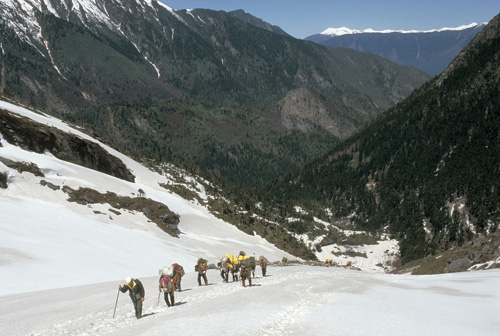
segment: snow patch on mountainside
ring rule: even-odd
[[[89,25],[89,22],[93,22],[98,25],[107,27],[113,31],[119,32],[124,35],[120,28],[121,22],[110,15],[107,7],[110,6],[110,2],[114,2],[125,10],[131,12],[131,9],[126,7],[120,0],[109,0],[104,2],[95,0],[72,0],[71,5],[69,8],[65,1],[59,1],[55,2],[46,0],[2,0],[0,3],[0,12],[7,25],[14,30],[19,37],[32,45],[33,43],[30,39],[35,38],[43,45],[43,39],[40,27],[37,22],[36,14],[40,12],[47,12],[62,19],[69,21],[70,13],[74,14],[79,18],[80,23],[91,30],[93,30],[93,25]],[[135,0],[144,15],[152,14],[158,23],[159,22],[158,15],[155,5],[156,4],[168,10],[175,18],[184,23],[186,22],[171,8],[161,2],[154,2],[151,0]]]
[[[163,7],[169,11],[173,16],[183,23],[187,25],[187,24],[182,17],[177,14],[176,11],[165,4],[159,1],[157,1],[157,4]]]

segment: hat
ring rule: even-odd
[[[132,281],[131,277],[127,277],[125,280],[125,283],[128,284]]]

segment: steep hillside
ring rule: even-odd
[[[423,73],[385,63],[375,58],[363,57],[363,61],[369,60],[370,65],[366,66],[342,52],[337,52],[309,43],[258,28],[223,11],[197,10],[175,11],[156,1],[132,0],[97,2],[90,0],[78,0],[73,7],[61,0],[49,2],[45,0],[15,1],[8,0],[0,6],[2,17],[2,46],[4,51],[5,93],[16,96],[24,94],[24,101],[35,99],[48,105],[52,99],[44,98],[42,93],[67,103],[72,102],[77,108],[111,102],[146,103],[184,95],[214,103],[249,103],[264,106],[282,99],[292,88],[309,87],[323,92],[327,97],[335,93],[347,101],[366,101],[368,111],[377,112],[399,100],[428,79]],[[359,74],[361,70],[378,81],[376,86],[369,82],[363,82]],[[74,102],[64,95],[74,96]],[[54,110],[65,110],[54,105]],[[381,89],[388,91],[382,96]]]
[[[401,242],[402,261],[406,262],[471,242],[486,241],[483,236],[497,233],[500,221],[500,165],[500,74],[498,65],[500,61],[500,16],[497,16],[478,34],[441,75],[414,92],[406,99],[381,115],[324,157],[306,166],[298,175],[290,176],[281,183],[274,186],[274,195],[305,204],[320,204],[331,208],[333,222],[346,220],[356,228],[377,231],[385,228]],[[490,244],[487,248],[478,243],[479,249],[462,260],[462,268],[494,252]]]
[[[471,25],[455,28],[446,28],[427,31],[383,31],[379,32],[370,30],[364,31],[354,31],[346,28],[328,29],[320,34],[312,35],[304,39],[332,48],[342,47],[369,52],[386,58],[400,64],[415,67],[433,75],[441,73],[478,32],[483,28],[485,24],[471,24]]]
[[[227,253],[236,254],[245,248],[248,254],[267,255],[270,260],[297,257],[307,259],[315,258],[314,254],[279,225],[269,228],[262,225],[251,231],[222,219],[223,214],[217,212],[217,204],[224,204],[226,200],[221,197],[216,199],[211,191],[220,189],[209,182],[171,165],[154,166],[150,169],[56,118],[0,100],[0,207],[2,211],[2,253],[0,266],[9,268],[17,280],[9,285],[18,291],[27,285],[17,284],[25,274],[25,262],[32,262],[42,268],[40,276],[47,277],[46,266],[56,264],[61,273],[53,281],[68,281],[68,285],[77,285],[90,281],[103,281],[111,275],[104,265],[115,263],[120,272],[127,273],[133,268],[140,274],[154,274],[168,260],[193,265],[202,254],[214,264]],[[85,258],[87,248],[101,250],[102,266]],[[75,277],[71,272],[73,253],[79,256],[82,277]],[[122,254],[127,261],[111,260],[107,252]],[[37,289],[50,288],[52,282],[39,282]],[[25,240],[26,230],[31,231],[37,241]],[[52,257],[55,250],[65,256],[55,261]],[[8,121],[12,118],[25,126],[21,129]],[[225,243],[213,245],[211,241],[223,241],[227,239]],[[29,130],[33,139],[25,137]],[[73,243],[75,250],[69,250]]]
[[[238,15],[220,11],[194,10],[175,11],[159,2],[147,0],[111,0],[103,2],[91,0],[58,1],[36,0],[9,0],[0,3],[0,41],[2,48],[1,92],[5,96],[83,125],[97,133],[124,152],[175,163],[229,183],[252,187],[260,185],[299,167],[351,133],[383,110],[395,104],[430,77],[419,70],[397,65],[380,57],[347,49],[334,50],[266,30],[247,23]]]
[[[274,33],[289,36],[284,30],[277,26],[271,24],[246,12],[240,9],[239,10],[235,10],[227,13],[239,19],[256,27],[270,31]]]

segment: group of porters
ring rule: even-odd
[[[255,277],[255,268],[259,264],[262,270],[262,276],[265,277],[268,261],[264,256],[260,256],[258,260],[254,256],[249,257],[241,250],[237,257],[231,254],[225,255],[218,264],[223,282],[228,282],[230,272],[234,281],[238,281],[238,273],[243,285],[241,286],[246,287],[245,279],[249,279],[249,286],[252,286],[252,276]],[[175,302],[174,295],[175,290],[181,291],[181,280],[185,273],[184,268],[180,265],[176,263],[169,267],[165,267],[159,270],[159,288],[158,305],[162,291],[164,294],[164,299],[168,307],[173,306]],[[125,293],[128,291],[134,306],[136,318],[139,319],[142,317],[142,305],[145,295],[144,287],[140,280],[129,277],[125,279],[125,284],[118,286],[119,292]],[[198,272],[198,285],[202,285],[201,279],[203,278],[205,285],[208,285],[206,273],[208,269],[207,259],[198,258],[194,271]],[[114,318],[116,310],[116,303],[113,317]],[[116,302],[118,302],[118,295]]]
[[[246,286],[245,282],[247,278],[249,281],[249,286],[252,286],[252,277],[255,277],[255,269],[257,265],[260,265],[262,272],[262,276],[265,278],[268,261],[264,256],[260,256],[257,261],[254,256],[247,256],[244,251],[240,251],[240,253],[236,258],[231,254],[225,255],[218,264],[220,270],[223,281],[227,283],[229,279],[230,272],[234,281],[238,281],[238,272],[244,288]]]

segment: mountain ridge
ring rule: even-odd
[[[448,65],[477,33],[484,27],[485,23],[480,24],[474,23],[454,28],[444,28],[425,31],[404,31],[390,30],[376,31],[371,29],[361,30],[350,29],[346,27],[338,28],[330,28],[319,34],[312,35],[304,39],[332,48],[343,47],[369,52],[386,58],[397,63],[418,68],[432,75],[436,75],[445,70]]]
[[[428,256],[445,271],[457,266],[466,267],[481,258],[490,258],[493,250],[486,248],[481,252],[485,239],[498,242],[499,214],[497,193],[500,170],[495,162],[500,158],[500,121],[497,101],[500,90],[500,78],[497,65],[500,58],[500,15],[497,15],[460,53],[443,73],[416,90],[407,98],[378,116],[324,157],[306,165],[300,172],[287,178],[275,187],[279,195],[290,199],[313,203],[323,198],[333,205],[332,222],[348,219],[354,227],[370,230],[390,230],[392,236],[401,241],[401,252],[403,264]],[[456,263],[437,262],[439,252],[467,247],[471,249]]]
[[[124,151],[174,163],[203,173],[206,177],[227,178],[226,182],[249,186],[261,185],[323,152],[328,144],[335,143],[381,111],[404,97],[431,77],[415,69],[399,66],[380,57],[344,49],[334,50],[256,27],[225,12],[197,9],[176,11],[156,1],[134,0],[106,1],[80,0],[76,2],[36,0],[9,1],[0,4],[2,16],[0,42],[5,53],[2,57],[2,89],[5,96],[81,124],[107,138],[108,142]],[[305,93],[299,105],[309,110],[301,116],[296,108],[298,92]]]

